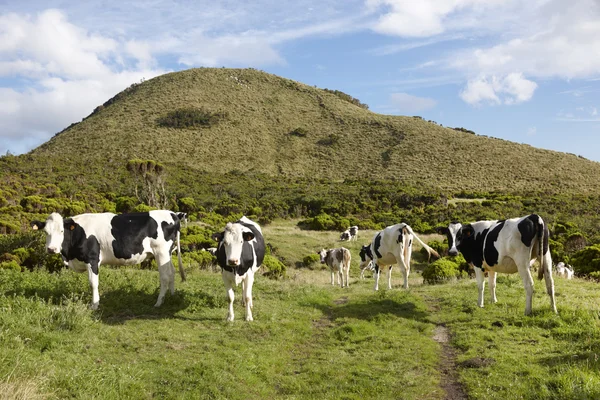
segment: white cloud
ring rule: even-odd
[[[406,93],[392,93],[390,96],[391,109],[392,107],[396,112],[405,113],[411,113],[418,112],[430,109],[436,106],[437,101],[431,98],[414,96]]]
[[[520,73],[513,73],[504,77],[490,76],[492,77],[483,76],[470,80],[465,88],[459,94],[464,101],[472,105],[491,104],[517,104],[527,101],[531,99],[537,86],[535,82],[525,79]]]
[[[535,136],[537,133],[537,128],[535,127],[531,127],[527,130],[526,135],[526,136],[530,136],[528,137]]]

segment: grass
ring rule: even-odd
[[[290,270],[287,279],[276,281],[258,276],[254,292],[254,323],[245,322],[237,288],[235,323],[226,323],[226,300],[220,274],[191,269],[186,283],[176,282],[176,295],[167,295],[163,308],[153,308],[158,292],[158,275],[156,271],[102,268],[100,275],[100,310],[88,310],[90,298],[86,275],[67,271],[55,274],[0,271],[0,398],[225,398],[362,399],[367,398],[444,399],[440,370],[442,346],[433,339],[435,328],[442,325],[450,329],[450,343],[455,350],[458,378],[469,398],[528,399],[598,398],[600,394],[600,325],[598,284],[581,280],[556,280],[558,316],[551,313],[548,299],[537,281],[533,317],[523,317],[525,296],[518,276],[499,276],[497,291],[499,303],[480,309],[476,306],[477,290],[473,279],[435,286],[423,285],[418,264],[414,266],[409,290],[401,289],[401,275],[396,271],[393,277],[393,290],[372,291],[372,279],[359,280],[357,264],[352,262],[350,288],[331,287],[327,271],[302,268]],[[305,252],[337,240],[332,233],[301,231],[289,222],[264,226],[265,237],[291,261],[301,260]],[[352,249],[353,261],[358,259],[357,249],[365,236],[357,243],[343,243]]]

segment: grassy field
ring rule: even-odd
[[[550,312],[548,297],[537,283],[532,317],[523,316],[525,294],[517,276],[503,276],[498,279],[498,304],[476,308],[477,289],[473,279],[435,286],[423,285],[416,263],[409,290],[401,290],[401,274],[396,270],[393,279],[394,289],[373,292],[373,279],[358,280],[358,247],[369,235],[361,231],[358,243],[343,243],[353,251],[350,288],[331,287],[327,270],[290,269],[287,279],[277,281],[257,277],[254,293],[254,323],[243,322],[243,309],[236,298],[236,322],[226,323],[226,299],[220,274],[190,269],[187,283],[176,282],[176,295],[168,295],[162,308],[153,308],[158,292],[158,273],[154,271],[102,268],[100,275],[100,309],[95,312],[87,308],[90,297],[86,276],[67,271],[57,274],[0,272],[0,398],[207,398],[230,399],[266,398],[381,399],[444,399],[448,379],[453,379],[463,398],[532,399],[600,399],[600,292],[597,284],[580,280],[556,280],[558,316]],[[291,262],[323,246],[338,244],[336,234],[297,230],[292,223],[277,223],[264,227],[265,239]],[[437,337],[441,328],[448,333],[447,343]]]

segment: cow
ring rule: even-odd
[[[574,272],[570,265],[566,265],[562,262],[559,262],[556,266],[556,272],[559,277],[562,277],[568,279],[572,279]]]
[[[367,263],[364,264],[361,268],[360,278],[363,279],[364,279],[364,274],[366,270],[374,271],[374,266],[372,260]]]
[[[187,227],[188,221],[188,217],[187,213],[183,212],[177,212],[176,214],[180,221],[180,224],[185,225],[186,229]]]
[[[174,295],[174,268],[171,259],[171,253],[176,244],[181,280],[186,281],[182,263],[180,244],[180,221],[176,214],[167,210],[154,210],[149,212],[119,214],[107,213],[90,213],[78,215],[64,219],[59,213],[52,213],[45,222],[32,221],[31,226],[33,230],[44,229],[46,234],[46,248],[48,253],[61,254],[64,264],[77,272],[87,272],[92,292],[91,309],[96,310],[99,304],[98,286],[100,265],[136,265],[152,256],[157,260],[160,280],[160,292],[155,307],[162,305],[167,289]]]
[[[391,282],[392,265],[398,264],[403,274],[404,281],[403,286],[406,290],[408,287],[408,278],[410,270],[410,264],[412,249],[413,238],[417,240],[427,251],[429,254],[439,258],[439,254],[433,249],[427,245],[416,235],[408,224],[404,223],[389,226],[375,234],[372,243],[362,247],[359,254],[361,258],[360,265],[361,270],[367,268],[368,263],[372,261],[374,266],[375,274],[375,291],[377,291],[380,274],[382,267],[388,266],[388,289],[392,289]]]
[[[492,303],[496,303],[497,299],[495,294],[497,273],[519,273],[522,279],[526,293],[525,316],[532,313],[533,280],[530,270],[531,261],[536,259],[539,263],[538,279],[544,278],[552,310],[557,313],[554,294],[554,284],[552,274],[552,262],[548,244],[549,236],[548,227],[540,216],[532,214],[523,217],[504,220],[478,221],[464,226],[457,222],[450,223],[448,227],[439,228],[439,232],[447,236],[449,249],[448,254],[454,256],[460,251],[467,262],[475,271],[479,294],[478,299],[478,307],[484,307],[484,272],[488,272],[488,277]]]
[[[222,277],[229,300],[229,307],[227,321],[234,321],[234,312],[233,308],[234,296],[233,288],[242,282],[242,303],[245,307],[246,314],[244,318],[248,321],[253,321],[252,310],[253,306],[252,297],[252,288],[255,274],[261,265],[265,255],[265,244],[260,225],[244,216],[235,222],[226,224],[224,231],[212,234],[212,238],[218,242],[216,257],[222,272]]]
[[[351,254],[349,250],[343,247],[339,248],[331,249],[326,250],[324,249],[316,253],[320,255],[320,262],[327,265],[330,269],[331,273],[331,284],[335,285],[335,276],[337,273],[338,279],[338,283],[342,287],[348,287],[349,283],[349,272],[351,260]],[[344,277],[345,279],[345,285],[344,282]]]
[[[343,241],[348,240],[348,241],[352,240],[356,241],[357,240],[358,226],[352,226],[348,228],[348,229],[341,233],[340,237],[340,241]]]

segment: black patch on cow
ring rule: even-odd
[[[359,228],[352,226],[354,227],[350,227],[349,229],[351,236],[356,236],[358,229]]]
[[[397,243],[402,243],[403,239],[403,228],[400,228],[399,231],[397,241]]]
[[[143,253],[143,240],[148,237],[158,239],[158,226],[157,221],[150,217],[148,212],[142,213],[132,213],[117,215],[111,219],[111,232],[114,238],[113,243],[113,251],[116,258],[125,259],[129,259],[134,255]],[[172,223],[170,227],[163,224],[162,228],[163,232],[171,234],[179,228]]]
[[[378,265],[379,264],[374,264],[374,270],[376,274],[379,274],[380,269]]]
[[[78,224],[70,218],[65,220],[64,221],[64,237],[61,248],[61,254],[64,260],[68,262],[75,259],[90,265],[93,272],[98,276],[98,271],[100,251],[100,245],[98,239],[92,235],[86,239],[86,233],[82,226]]]
[[[369,244],[370,245],[362,246],[361,249],[359,253],[359,257],[360,257],[362,262],[366,262],[366,257],[368,256],[372,261],[373,257],[371,251],[371,245]]]
[[[176,245],[177,234],[181,229],[179,217],[175,213],[171,213],[174,223],[170,223],[164,220],[161,224],[163,235],[166,241],[172,241],[171,252]]]
[[[488,233],[489,229],[486,229],[481,232],[476,233],[471,224],[464,226],[457,232],[457,248],[463,255],[466,261],[483,270],[483,262],[484,258],[483,253],[483,244]]]
[[[499,255],[498,251],[494,245],[498,238],[499,234],[503,227],[506,221],[499,221],[489,232],[485,241],[484,255],[484,259],[486,263],[490,268],[498,264]]]
[[[382,256],[379,251],[379,249],[381,246],[381,232],[380,234],[379,232],[375,238],[373,245],[373,250],[377,256],[378,258],[382,258]]]
[[[518,224],[518,229],[521,235],[521,240],[524,245],[531,248],[532,243],[538,232],[538,226],[539,218],[536,214],[532,214],[525,218],[520,222]]]
[[[239,266],[229,266],[226,258],[225,247],[222,241],[219,242],[216,257],[217,255],[217,261],[222,269],[236,274],[242,276],[254,265],[254,260],[253,247],[257,258],[256,263],[257,267],[261,265],[264,259],[265,251],[265,245],[263,236],[254,225],[238,221],[236,223],[241,225],[249,229],[253,233],[255,241],[244,241],[242,245],[242,252]]]

